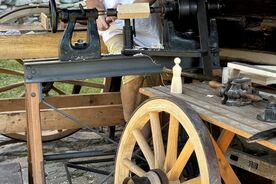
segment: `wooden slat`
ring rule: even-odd
[[[120,92],[112,92],[112,93],[90,94],[83,94],[73,95],[59,96],[45,97],[45,101],[52,105],[56,107],[62,108],[69,107],[93,106],[103,105],[120,104],[121,104]],[[25,109],[25,99],[23,98],[12,98],[10,99],[1,99],[0,102],[0,112],[13,111],[21,111]],[[40,104],[40,108],[43,109],[47,109],[46,105]]]
[[[244,116],[226,109],[227,106],[220,106],[220,100],[218,104],[213,104],[205,100],[208,100],[208,97],[200,98],[200,95],[193,96],[187,95],[177,95],[177,96],[186,101],[192,104],[197,105],[201,107],[217,114],[218,115],[226,117],[233,120],[237,122],[235,126],[239,126],[241,124],[242,124],[252,128],[247,131],[254,133],[252,132],[257,131],[264,131],[275,127],[275,125],[266,123],[262,123],[262,122],[252,118],[253,119],[245,118]],[[169,94],[169,90],[170,89],[161,87],[160,89],[168,94]],[[237,107],[231,107],[234,108],[239,108]],[[185,87],[184,90],[185,92]]]
[[[1,45],[0,46],[0,59],[16,59],[39,58],[49,58],[58,57],[58,53],[59,43],[62,36],[64,32],[59,32],[55,33],[46,33],[36,34],[14,35],[1,35],[0,38]],[[73,36],[72,42],[76,42],[78,39],[82,39],[86,40],[86,35],[87,35],[86,31],[76,31]],[[102,41],[101,47],[102,45],[102,53],[108,53]]]
[[[64,111],[77,119],[82,122],[87,124],[92,127],[107,126],[113,126],[118,124],[124,122],[122,110],[122,105],[106,105],[104,106],[91,106],[64,108],[60,109]],[[73,129],[80,128],[80,126],[62,115],[53,110],[45,109],[40,111],[41,117],[41,126],[43,130]],[[0,113],[0,119],[1,117],[0,126],[0,133],[8,133],[25,132],[26,128],[26,111],[13,111],[11,112],[6,112]]]

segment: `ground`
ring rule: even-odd
[[[109,144],[100,137],[94,133],[88,130],[82,130],[68,137],[56,141],[45,143],[43,144],[44,154],[51,153],[59,153],[75,151],[107,150],[112,149],[115,145]],[[25,142],[9,143],[11,139],[0,135],[0,164],[4,164],[18,162],[21,164],[24,184],[28,184],[27,157],[27,147]],[[46,162],[45,167],[46,180],[47,184],[65,184],[69,183],[66,176],[66,172],[64,166],[65,161]],[[88,172],[82,171],[74,169],[69,169],[72,176],[72,182],[76,184],[87,183],[87,184],[91,183],[99,184],[107,176]],[[107,163],[95,164],[90,164],[86,166],[107,171],[114,171],[114,162],[105,162]],[[112,177],[106,182],[106,184],[113,183]],[[120,134],[120,130],[116,133]]]

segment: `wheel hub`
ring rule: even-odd
[[[124,180],[123,184],[142,184],[140,183],[147,184],[169,184],[169,181],[166,175],[162,170],[158,169],[153,169],[148,172],[142,177],[135,176],[133,177],[129,177]]]

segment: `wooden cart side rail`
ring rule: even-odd
[[[49,97],[45,97],[45,101],[56,107],[62,108],[69,107],[93,106],[105,105],[120,104],[121,104],[121,101],[120,92],[106,92],[108,93],[88,94],[68,95],[64,95]],[[25,110],[25,98],[13,98],[9,99],[1,99],[0,102],[0,113],[3,112],[16,111]],[[49,108],[42,104],[40,104],[40,108],[42,109],[46,109]]]
[[[59,108],[68,114],[74,117],[80,121],[92,127],[109,126],[114,126],[120,123],[124,122],[122,110],[122,104],[117,104],[115,105],[91,106],[76,107],[64,108]],[[25,132],[27,127],[26,118],[26,111],[12,111],[10,112],[6,112],[0,113],[0,133],[5,133],[3,134],[12,133]],[[51,109],[45,109],[40,111],[41,119],[41,126],[42,130],[50,130],[69,129],[73,129],[80,128],[80,126],[57,112]]]

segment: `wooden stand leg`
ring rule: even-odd
[[[225,157],[225,155],[224,155],[228,148],[231,142],[235,135],[235,134],[229,131],[225,130],[223,130],[217,142],[214,140],[212,136],[211,137],[218,159],[220,172],[222,178],[225,184],[241,184],[241,183],[236,175],[228,161]]]
[[[27,122],[27,134],[28,154],[28,158],[29,168],[28,172],[29,176],[29,183],[32,184],[45,184],[44,171],[43,157],[42,142],[41,127],[40,116],[40,112],[39,105],[40,101],[39,96],[40,92],[39,91],[39,84],[35,83],[31,84],[26,84],[26,100]]]

